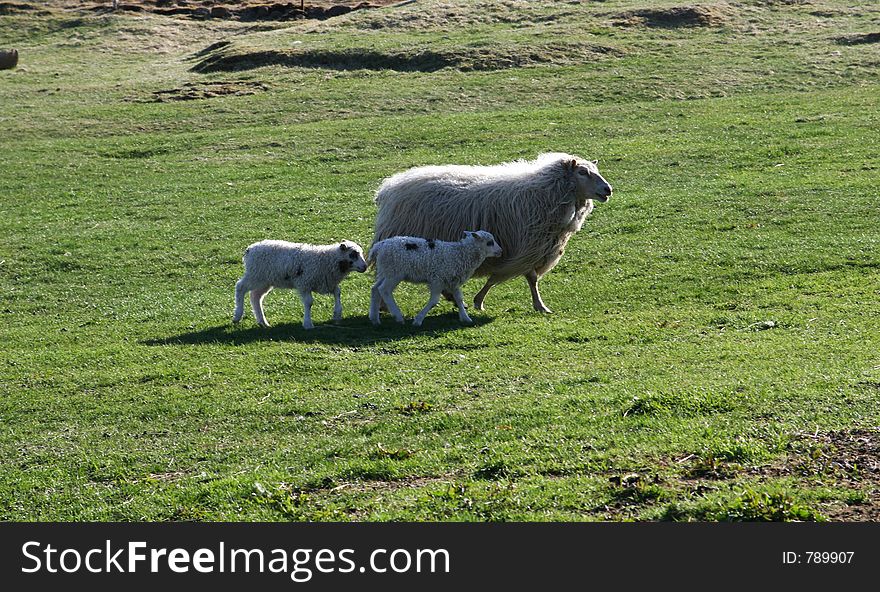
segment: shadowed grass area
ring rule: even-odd
[[[854,41],[875,34],[878,8],[828,0],[805,3],[610,1],[600,3],[435,1],[363,11],[320,22],[195,21],[144,14],[94,14],[47,7],[48,14],[0,13],[0,47],[19,47],[19,67],[0,73],[4,111],[0,116],[0,316],[0,518],[8,520],[849,520],[876,518],[880,480],[869,460],[877,438],[880,328],[880,231],[877,187],[880,44]],[[598,206],[541,287],[553,315],[533,314],[525,281],[517,279],[494,288],[472,326],[461,326],[450,304],[440,304],[419,329],[385,318],[377,329],[366,320],[371,277],[359,274],[342,283],[345,319],[332,323],[332,298],[316,297],[313,332],[303,330],[296,294],[276,290],[266,298],[270,329],[256,328],[250,312],[238,327],[230,324],[243,247],[265,237],[323,243],[347,238],[368,246],[375,211],[371,196],[383,177],[417,164],[501,162],[559,149],[597,159],[616,195]],[[255,54],[325,56],[311,63],[256,63],[237,71],[196,72],[195,65]],[[393,68],[384,60],[422,52],[455,58],[437,68]],[[395,295],[410,320],[428,298],[423,288],[403,285]],[[471,68],[466,60],[500,60],[503,68]]]

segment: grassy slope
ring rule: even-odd
[[[19,46],[23,65],[2,75],[0,206],[0,339],[0,518],[9,519],[471,519],[724,518],[760,493],[776,494],[793,517],[813,517],[851,502],[877,503],[876,484],[844,482],[833,474],[761,479],[748,468],[785,459],[800,432],[878,426],[878,195],[878,45],[839,45],[835,37],[876,31],[880,11],[843,2],[713,4],[724,26],[662,29],[617,25],[617,14],[634,7],[674,5],[649,1],[588,3],[416,3],[405,11],[440,5],[424,23],[386,9],[280,30],[240,30],[235,23],[203,25],[148,17],[56,13],[53,17],[0,16],[0,46]],[[369,277],[355,277],[344,284],[345,321],[307,333],[299,328],[299,305],[290,293],[268,297],[269,331],[228,324],[243,245],[266,236],[322,241],[347,237],[368,245],[373,212],[370,193],[382,177],[416,163],[496,161],[563,149],[596,158],[616,190],[614,201],[599,207],[542,289],[554,316],[532,314],[524,281],[493,289],[475,328],[461,328],[448,307],[429,317],[423,330],[367,324]],[[233,39],[223,55],[280,47],[371,48],[408,56],[425,44],[463,55],[476,46],[544,48],[555,40],[603,45],[620,51],[592,61],[478,72],[408,72],[268,67],[237,72],[193,73],[197,51],[220,39]],[[153,92],[208,81],[262,81],[267,92],[197,101],[149,103]],[[688,455],[704,465],[728,467],[727,479],[692,480]],[[402,307],[414,313],[426,297],[419,288],[402,288]],[[608,481],[633,472],[641,475],[633,488]],[[314,318],[329,319],[331,301],[318,299]]]

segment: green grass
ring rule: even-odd
[[[602,3],[514,2],[417,3],[406,8],[359,12],[320,23],[250,25],[52,11],[51,16],[0,15],[0,45],[20,48],[19,69],[0,72],[0,341],[0,518],[7,520],[749,520],[822,519],[846,504],[878,505],[877,481],[838,476],[758,476],[753,469],[784,461],[799,434],[879,426],[880,328],[880,155],[880,44],[842,45],[837,37],[876,31],[880,10],[840,1],[711,3],[723,20],[708,27],[654,28],[621,23],[622,12],[677,2],[611,0]],[[541,288],[553,316],[533,314],[524,280],[495,287],[472,328],[460,326],[449,304],[438,307],[421,329],[367,323],[370,277],[356,276],[343,283],[344,321],[331,323],[332,298],[316,299],[314,332],[303,331],[297,297],[278,291],[267,298],[268,331],[256,327],[250,313],[239,327],[231,326],[232,296],[244,246],[263,238],[326,242],[346,238],[369,245],[374,211],[371,195],[382,178],[412,165],[449,162],[491,163],[558,149],[597,159],[616,196],[600,204]],[[462,57],[482,46],[493,69],[377,70],[271,65],[237,71],[195,72],[200,50],[223,39],[222,55],[315,48],[331,53],[364,50],[411,59],[427,48]],[[152,102],[156,92],[195,84],[256,82],[269,90],[190,101]],[[613,48],[595,59],[547,50],[532,66],[505,67],[511,47],[540,53],[553,43]],[[425,303],[423,288],[401,286],[399,302],[411,316]],[[425,4],[440,7],[422,21],[411,16]]]

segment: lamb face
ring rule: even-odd
[[[499,257],[502,255],[502,251],[501,247],[490,232],[481,230],[479,231],[467,231],[464,238],[468,238],[480,246],[484,255],[488,258],[493,257]]]
[[[350,241],[342,241],[338,247],[339,255],[338,263],[340,271],[346,273],[352,270],[361,273],[365,272],[367,268],[367,263],[364,257],[363,251],[359,245]]]

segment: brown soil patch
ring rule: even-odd
[[[283,21],[301,19],[325,19],[343,15],[356,10],[374,8],[393,3],[394,0],[380,0],[348,2],[325,2],[318,0],[282,2],[269,2],[258,0],[127,0],[119,3],[118,10],[124,12],[147,12],[160,15],[198,19],[222,19],[244,21]],[[78,8],[103,12],[111,11],[110,1],[80,0]],[[73,3],[66,3],[68,9]]]
[[[797,433],[789,443],[787,453],[770,464],[758,466],[750,466],[692,453],[679,459],[668,459],[660,463],[666,467],[678,467],[678,475],[663,483],[674,491],[683,489],[690,495],[700,496],[727,486],[732,480],[743,478],[760,482],[783,478],[789,478],[808,485],[818,483],[824,486],[848,489],[857,494],[851,503],[837,501],[822,504],[817,509],[830,521],[880,521],[880,428],[831,431],[823,434]],[[642,500],[635,500],[641,503],[624,503],[607,508],[611,517],[628,512],[633,515],[648,505]]]
[[[50,13],[30,4],[11,2],[0,2],[0,15],[11,15],[23,13],[38,16],[44,16]]]
[[[641,26],[661,28],[700,27],[711,27],[723,25],[727,20],[727,12],[718,6],[708,6],[692,5],[657,9],[649,8],[630,11],[616,15],[615,24],[626,26]]]
[[[269,86],[261,82],[245,81],[232,82],[218,81],[217,82],[195,83],[188,83],[179,88],[164,90],[159,90],[152,93],[152,98],[145,101],[136,99],[131,100],[142,102],[160,102],[198,100],[226,96],[236,96],[251,95],[268,90]]]
[[[867,498],[865,502],[850,505],[838,504],[822,509],[823,513],[832,521],[880,521],[880,428],[833,431],[823,434],[802,434],[789,445],[792,451],[782,459],[768,466],[754,469],[754,473],[763,477],[827,477],[836,485],[863,492]]]
[[[856,45],[876,43],[880,43],[880,32],[874,32],[876,33],[861,34],[836,38],[836,43],[843,45]]]

